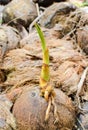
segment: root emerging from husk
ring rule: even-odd
[[[57,107],[54,99],[56,95],[53,87],[46,82],[40,78],[40,86],[42,84],[46,86],[41,86],[40,89],[40,93],[41,91],[40,95],[45,98],[45,99],[48,103],[48,105],[45,116],[45,122],[47,122],[49,118],[50,108],[51,110],[51,105],[53,105],[54,109],[54,110],[55,124],[56,122],[57,124],[58,120]]]

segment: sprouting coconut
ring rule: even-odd
[[[51,107],[51,102],[55,108],[55,113],[54,114],[56,119],[56,123],[58,121],[57,108],[54,101],[54,98],[56,94],[55,95],[54,88],[50,85],[49,81],[50,83],[50,79],[49,64],[49,51],[47,47],[46,46],[45,40],[42,32],[41,31],[40,27],[36,24],[35,25],[41,40],[42,45],[43,57],[43,63],[41,72],[40,81],[40,88],[41,94],[46,100],[47,102],[48,100],[49,105],[48,103],[48,107],[46,113],[45,122],[47,120],[49,116],[49,112]]]
[[[30,86],[26,89],[16,101],[13,108],[13,112],[16,118],[18,126],[18,130],[58,130],[72,130],[73,127],[75,123],[75,109],[71,101],[62,91],[58,89],[54,89],[54,88],[51,84],[50,79],[49,60],[49,52],[47,46],[46,48],[46,43],[42,32],[39,26],[39,25],[35,24],[38,33],[41,40],[42,49],[43,53],[43,62],[40,79],[40,83],[39,87],[34,87],[30,88]]]

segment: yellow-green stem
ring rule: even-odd
[[[49,51],[47,47],[46,48],[46,44],[44,36],[42,31],[39,25],[37,24],[35,24],[36,29],[38,33],[41,40],[41,44],[43,52],[43,63],[41,73],[41,79],[40,86],[42,87],[45,85],[42,83],[46,82],[45,83],[45,84],[49,81],[50,77],[49,66]],[[43,81],[44,81],[45,82],[43,82]]]

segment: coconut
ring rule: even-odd
[[[31,88],[27,88],[16,101],[13,107],[13,113],[17,121],[18,129],[19,130],[58,130],[72,130],[73,127],[75,123],[75,111],[74,106],[73,106],[71,101],[61,90],[57,89],[55,89],[56,94],[55,101],[55,102],[57,106],[58,121],[59,122],[55,123],[54,108],[52,104],[51,107],[49,114],[49,117],[46,123],[45,118],[45,116],[48,104],[48,103],[44,98],[40,96],[40,92],[38,87],[33,87]]]

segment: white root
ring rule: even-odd
[[[55,119],[54,124],[58,123],[59,119],[58,118],[58,112],[57,114],[58,110],[57,112],[57,106],[54,100],[54,97],[53,96],[49,98],[48,105],[45,116],[45,122],[47,122],[49,118],[50,108],[51,110],[51,105],[53,105],[54,109],[54,115]]]
[[[54,124],[58,123],[59,119],[58,120],[58,115],[57,111],[58,113],[57,106],[53,97],[52,98],[52,103],[54,107],[54,113],[55,119]]]
[[[48,105],[45,116],[45,121],[46,123],[49,118],[49,116],[51,105],[51,98],[49,98]]]

